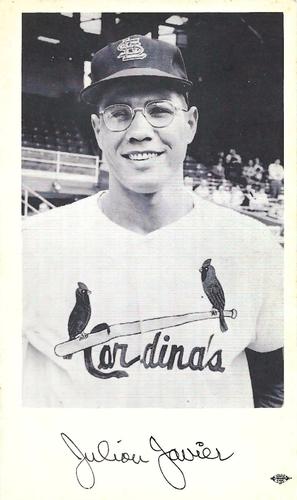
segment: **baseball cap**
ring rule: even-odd
[[[81,95],[82,100],[90,104],[96,104],[105,84],[119,79],[135,77],[157,77],[161,80],[170,82],[173,86],[188,92],[193,83],[188,79],[183,58],[181,52],[178,47],[172,45],[162,41],[153,39],[140,35],[132,35],[128,37],[110,44],[98,51],[94,56],[91,65],[91,76],[92,84],[82,90]]]

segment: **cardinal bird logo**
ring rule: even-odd
[[[85,284],[81,282],[78,282],[78,287],[75,292],[76,298],[76,302],[74,307],[69,317],[68,323],[68,327],[69,339],[71,340],[77,337],[84,338],[84,331],[90,319],[91,315],[91,307],[89,298],[89,294],[91,294],[91,292]],[[72,354],[65,356],[65,359],[72,359]]]
[[[222,332],[229,330],[224,317],[225,298],[223,288],[216,275],[215,267],[211,265],[211,259],[208,259],[203,262],[202,266],[199,270],[201,273],[201,277],[203,289],[214,309],[216,309],[219,313],[220,328]]]

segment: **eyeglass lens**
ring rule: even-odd
[[[175,106],[169,101],[155,101],[153,102],[147,103],[144,109],[135,108],[142,111],[145,117],[150,124],[155,127],[164,127],[169,125],[175,114]],[[119,131],[124,130],[129,127],[134,117],[135,111],[126,104],[116,104],[109,106],[104,110],[103,115],[106,126],[113,131]]]

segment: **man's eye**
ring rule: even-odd
[[[118,109],[114,109],[108,110],[106,111],[105,115],[107,119],[114,119],[118,121],[123,121],[129,119],[129,112],[127,109],[123,109],[119,108]]]
[[[162,116],[170,114],[173,112],[171,108],[165,106],[159,105],[153,105],[155,106],[151,106],[148,110],[150,115],[153,116]]]
[[[110,114],[111,118],[118,120],[127,120],[129,117],[129,113],[126,111],[116,111]]]
[[[128,115],[127,111],[123,110],[117,110],[119,111],[114,111],[112,114],[112,116],[117,118],[120,117],[127,117]]]

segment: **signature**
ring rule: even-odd
[[[200,441],[195,442],[195,446],[178,450],[177,448],[172,448],[166,451],[163,446],[159,443],[155,437],[150,436],[149,441],[150,449],[156,454],[159,471],[166,482],[175,489],[182,490],[186,487],[186,478],[180,464],[184,462],[191,462],[197,459],[226,461],[232,457],[234,453],[224,456],[222,452],[217,448],[212,449],[204,445],[204,442]],[[94,487],[96,481],[93,466],[94,463],[110,462],[119,462],[123,464],[130,462],[136,465],[146,464],[153,461],[146,458],[139,454],[126,452],[116,453],[111,451],[109,442],[106,440],[99,441],[94,451],[89,452],[83,451],[79,447],[66,433],[62,432],[61,437],[67,447],[75,458],[77,459],[75,472],[77,481],[80,486],[85,489],[90,489]],[[120,444],[123,440],[119,440],[115,443]]]

